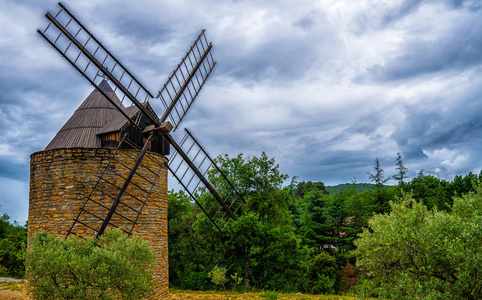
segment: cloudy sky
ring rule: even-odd
[[[481,171],[482,165],[482,3],[476,0],[407,0],[403,1],[381,0],[302,0],[294,1],[234,0],[230,1],[202,0],[131,1],[105,0],[101,1],[64,1],[66,5],[155,95],[203,27],[214,46],[213,51],[217,66],[182,125],[189,128],[213,156],[223,153],[257,155],[264,151],[278,162],[282,171],[301,180],[322,181],[329,185],[349,182],[355,177],[358,182],[367,182],[377,156],[387,176],[395,173],[394,161],[397,151],[401,153],[412,178],[422,169],[425,173],[452,180],[454,175]],[[0,213],[5,212],[22,223],[27,219],[29,166],[30,154],[42,150],[93,88],[35,32],[46,26],[44,12],[58,12],[56,1],[24,1],[0,0],[0,168]]]

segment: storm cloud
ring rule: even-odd
[[[106,0],[64,3],[103,43],[119,59],[155,94],[178,63],[200,31],[205,27],[208,39],[214,44],[213,52],[217,65],[182,125],[189,128],[211,154],[258,155],[263,151],[275,158],[282,171],[301,180],[318,180],[330,185],[352,181],[367,182],[377,156],[387,176],[395,172],[394,160],[397,152],[401,153],[412,178],[420,171],[450,180],[457,174],[478,173],[482,167],[482,122],[479,117],[482,109],[482,7],[479,1],[461,0],[351,1],[213,1],[135,1]],[[42,150],[93,88],[35,32],[48,24],[43,16],[46,11],[57,12],[56,2],[48,0],[25,2],[6,0],[0,3],[0,170],[0,213],[5,212],[21,222],[27,220],[29,155]]]

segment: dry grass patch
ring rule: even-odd
[[[170,290],[169,300],[191,299],[195,300],[214,299],[226,299],[226,295],[220,292],[204,291],[192,291]],[[355,300],[357,297],[339,296],[312,295],[297,293],[299,294],[284,294],[280,293],[277,299],[284,300],[350,300]],[[228,292],[229,299],[235,300],[244,299],[253,299],[266,300],[267,298],[261,296],[261,292],[257,293],[240,293]]]
[[[0,299],[5,300],[22,300],[26,299],[26,298],[23,291],[24,291],[24,283],[10,282],[0,282]]]
[[[24,283],[22,282],[0,282],[0,292],[1,290],[14,291],[18,291],[23,292],[24,288]]]
[[[226,299],[226,295],[222,292],[204,291],[190,291],[170,290],[169,300],[182,300],[186,299],[199,300],[205,300],[210,299],[221,300]],[[0,299],[5,300],[23,300],[27,299],[24,294],[24,283],[4,282],[0,282]],[[309,294],[284,294],[280,293],[277,299],[284,300],[355,300],[355,297],[341,296],[307,295]],[[229,292],[229,299],[235,300],[250,299],[266,300],[267,298],[261,296],[262,292],[242,293]]]

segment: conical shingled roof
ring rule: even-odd
[[[118,109],[96,89],[94,89],[55,136],[45,149],[84,147],[101,147],[101,141],[97,134],[101,128],[111,121],[114,116],[117,115]],[[123,108],[122,104],[107,81],[103,80],[99,83],[99,87],[114,101]]]

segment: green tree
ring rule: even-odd
[[[227,299],[229,299],[229,298],[225,284],[228,280],[226,277],[227,268],[223,267],[219,267],[216,265],[208,274],[214,284],[218,285],[222,285],[226,294]]]
[[[466,194],[475,190],[476,185],[477,181],[477,176],[471,172],[468,172],[470,173],[463,177],[459,175],[456,175],[452,183],[452,192],[459,196]]]
[[[324,192],[317,190],[313,190],[306,194],[304,198],[305,204],[305,209],[301,218],[302,225],[300,231],[303,237],[303,243],[310,247],[313,252],[317,254],[331,247],[332,237],[329,233],[331,227],[327,219],[326,208],[330,195],[326,195]]]
[[[375,165],[373,168],[375,172],[373,173],[367,172],[369,176],[369,180],[375,184],[378,188],[382,187],[384,183],[386,183],[389,179],[390,178],[385,178],[384,174],[384,170],[381,168],[380,163],[378,157],[376,157],[375,161]]]
[[[320,195],[329,194],[323,182],[314,182],[310,181],[306,182],[305,181],[301,182],[296,181],[297,176],[295,176],[292,181],[289,187],[290,192],[294,199],[291,204],[290,208],[291,216],[292,221],[296,228],[300,230],[302,226],[304,210],[305,211],[310,208],[305,207],[311,203],[305,198],[313,198],[307,195],[315,193],[315,194]]]
[[[389,209],[389,202],[390,198],[385,189],[384,190],[384,185],[390,178],[385,178],[384,174],[384,170],[381,168],[380,163],[378,157],[375,160],[374,173],[367,172],[369,175],[369,180],[373,182],[376,186],[377,212],[380,213],[387,212]]]
[[[393,175],[393,179],[397,181],[398,181],[399,185],[402,186],[404,185],[404,179],[408,178],[407,174],[406,176],[408,170],[404,165],[401,154],[398,151],[397,156],[397,158],[395,159],[397,174]]]
[[[308,271],[309,291],[316,294],[327,293],[334,293],[336,281],[338,276],[338,267],[336,261],[336,259],[325,252],[321,252],[308,262]]]
[[[288,179],[287,175],[281,173],[275,160],[263,153],[259,156],[246,157],[240,154],[232,158],[226,155],[216,158],[217,164],[245,199],[246,203],[242,208],[237,220],[231,220],[225,229],[225,234],[220,234],[208,219],[184,193],[171,191],[169,195],[169,263],[171,268],[170,277],[171,286],[189,289],[211,289],[215,287],[207,274],[217,265],[222,265],[243,277],[245,289],[253,287],[281,290],[293,290],[301,288],[308,258],[308,250],[301,245],[301,238],[297,235],[291,212],[294,201],[288,187],[283,187],[284,181]],[[222,195],[231,193],[231,188],[215,168],[207,175],[213,186],[220,187]],[[228,288],[240,283],[229,281],[225,284]]]
[[[54,235],[43,232],[36,233],[29,240],[29,251],[27,251],[27,272],[33,295],[35,299],[139,299],[151,295],[153,287],[152,269],[155,257],[149,247],[148,242],[135,236],[128,238],[118,229],[106,231],[99,239],[70,237],[66,239],[57,239]]]
[[[0,276],[6,276],[19,278],[23,278],[25,273],[24,253],[25,251],[27,239],[27,227],[19,225],[16,221],[10,223],[10,217],[6,214],[0,215],[0,272]]]
[[[305,194],[311,191],[316,190],[326,194],[328,194],[328,192],[323,182],[318,182],[306,181],[308,182],[303,181],[298,183],[296,188],[294,192],[297,197],[302,198],[306,195]]]
[[[238,220],[229,224],[226,236],[225,247],[221,252],[225,253],[225,260],[232,263],[227,268],[235,270],[244,277],[245,289],[253,285],[265,289],[287,290],[301,284],[307,252],[301,245],[300,239],[296,234],[296,229],[293,225],[290,210],[294,201],[290,192],[289,188],[283,188],[283,182],[288,179],[288,175],[280,173],[279,166],[274,159],[263,153],[259,156],[245,157],[241,154],[232,158],[226,155],[218,157],[217,161],[223,171],[243,195],[246,202],[244,213]],[[215,172],[210,175],[211,181],[216,181],[219,175]]]
[[[208,235],[199,233],[201,225],[206,226],[210,226],[203,220],[199,220],[200,215],[198,211],[198,207],[192,201],[190,197],[182,191],[176,192],[170,191],[168,195],[168,231],[169,281],[170,285],[184,289],[208,289],[214,287],[211,283],[207,274],[208,270],[212,269],[213,259],[213,255],[209,252],[211,248],[216,246],[218,242],[211,242],[214,232]]]
[[[404,191],[411,194],[414,199],[424,204],[430,209],[435,207],[439,210],[447,210],[451,207],[455,193],[453,190],[453,184],[430,175],[426,175],[421,172],[413,180],[404,186]]]
[[[482,295],[482,283],[480,272],[482,265],[482,258],[479,253],[482,246],[482,194],[468,194],[461,198],[455,198],[451,212],[428,210],[426,206],[405,195],[400,201],[391,203],[392,211],[389,215],[377,215],[369,220],[369,229],[365,229],[356,242],[357,266],[367,274],[368,281],[366,288],[369,294],[374,294],[385,298],[402,299],[480,299]]]

